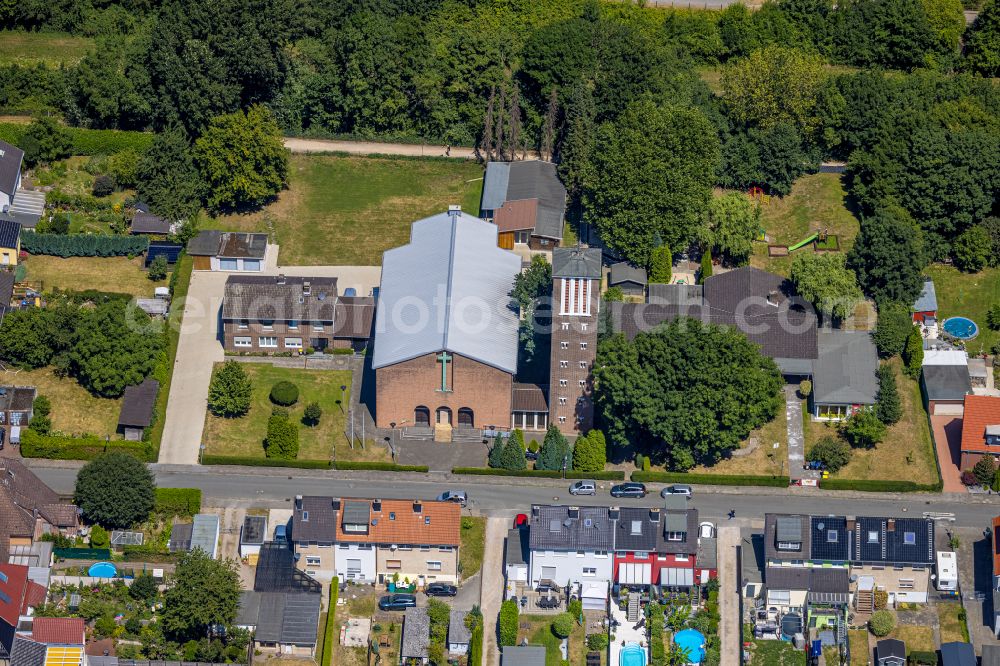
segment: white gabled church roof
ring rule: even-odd
[[[443,350],[470,358],[513,374],[517,368],[518,314],[511,306],[510,292],[522,262],[516,254],[497,247],[497,226],[455,209],[412,223],[410,244],[384,252],[376,319],[373,367],[377,369]]]

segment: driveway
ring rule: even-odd
[[[961,458],[960,449],[962,426],[962,418],[951,415],[932,415],[930,418],[933,436],[941,469],[943,484],[943,492],[955,492],[960,493],[967,492],[966,488],[961,482],[960,462]]]
[[[484,648],[485,666],[499,666],[500,660],[497,637],[497,628],[498,616],[504,593],[504,565],[505,539],[509,522],[505,517],[489,517],[487,521],[485,536],[485,550],[481,573],[481,608],[484,618],[484,633],[485,643]]]
[[[223,349],[219,340],[219,319],[226,279],[231,273],[224,272],[194,271],[192,275],[187,298],[183,304],[184,313],[166,413],[166,420],[160,448],[158,463],[167,464],[197,464],[207,408],[207,394],[214,363],[224,361]],[[338,280],[338,292],[342,294],[348,288],[353,288],[358,295],[368,295],[380,282],[381,268],[377,266],[269,266],[266,271],[257,274],[272,275],[282,273],[299,276],[336,276]],[[272,257],[278,257],[278,247],[268,253]]]
[[[791,385],[784,386],[786,422],[788,446],[788,463],[789,475],[791,479],[818,478],[818,474],[814,471],[804,470],[804,464],[805,458],[802,402],[798,396],[798,387]]]
[[[743,635],[739,614],[738,596],[741,592],[736,567],[736,547],[740,542],[740,526],[734,523],[719,526],[717,532],[717,569],[720,586],[719,594],[721,666],[736,666],[739,662],[738,655],[728,648],[736,643],[736,636]]]

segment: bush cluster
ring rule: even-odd
[[[88,234],[45,234],[23,229],[21,236],[22,250],[31,254],[64,257],[95,257],[136,256],[146,251],[149,240],[143,236],[119,236]]]

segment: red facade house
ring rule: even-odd
[[[697,509],[686,508],[686,499],[679,497],[674,501],[669,497],[666,510],[637,508],[620,508],[616,527],[614,568],[616,584],[632,587],[654,585],[672,589],[682,589],[705,583],[716,575],[714,556],[711,560],[711,568],[698,567],[699,542]]]
[[[996,461],[1000,461],[1000,398],[988,396],[966,395],[964,399],[964,412],[962,422],[961,455],[961,470],[971,470],[983,456],[992,456]]]

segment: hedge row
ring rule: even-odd
[[[560,478],[573,479],[616,480],[624,480],[625,476],[623,471],[614,470],[599,472],[588,472],[568,471],[564,473],[558,470],[527,470],[515,471],[498,468],[456,467],[451,470],[452,474],[519,477],[530,477],[556,479]]]
[[[168,563],[175,562],[180,559],[183,553],[179,552],[165,552],[158,546],[150,544],[145,544],[140,546],[127,546],[123,547],[123,560],[127,562]]]
[[[789,477],[785,476],[726,475],[718,474],[696,474],[672,472],[636,471],[631,474],[631,481],[641,482],[674,483],[714,485],[749,486],[788,487],[790,483]]]
[[[93,289],[78,290],[64,289],[56,287],[49,292],[52,298],[50,300],[57,299],[71,304],[80,305],[91,303],[98,304],[122,301],[127,303],[132,301],[133,296],[127,293],[109,292]]]
[[[468,662],[469,666],[482,666],[484,631],[483,626],[479,623],[472,632],[470,640],[468,655]]]
[[[146,151],[152,143],[154,135],[150,133],[132,131],[112,130],[100,130],[72,127],[64,127],[71,139],[71,146],[70,150],[73,155],[89,156],[94,155],[110,155],[130,149],[140,153]],[[21,144],[28,125],[9,123],[0,123],[0,138],[16,146]]]
[[[92,257],[137,256],[148,248],[148,239],[143,236],[119,236],[88,234],[44,234],[24,229],[21,234],[21,248],[31,254],[64,257]]]
[[[202,502],[202,490],[195,488],[156,488],[155,513],[167,517],[179,516],[184,517],[192,516],[200,513]]]
[[[107,452],[116,451],[128,453],[143,461],[148,462],[153,460],[149,446],[145,443],[121,440],[106,441],[96,436],[89,436],[77,438],[57,434],[41,435],[30,429],[23,429],[21,437],[20,449],[22,457],[31,458],[41,458],[63,460],[91,460]]]
[[[868,492],[940,492],[942,488],[942,483],[928,484],[920,484],[905,480],[871,480],[849,479],[831,479],[823,479],[820,483],[821,488],[829,490],[852,490]]]
[[[920,651],[914,650],[909,652],[908,657],[909,663],[918,665],[931,666],[935,666],[938,662],[937,653],[932,651]]]
[[[202,465],[239,465],[265,467],[282,467],[308,469],[366,470],[400,472],[428,472],[428,466],[406,465],[397,465],[392,463],[378,462],[346,462],[334,463],[330,461],[314,460],[286,460],[271,458],[266,458],[214,455],[203,455],[202,460]]]
[[[339,589],[339,578],[335,576],[331,581],[329,594],[328,611],[324,632],[324,639],[319,661],[319,666],[332,666],[333,660],[335,634],[337,629],[336,616],[337,601]]]

